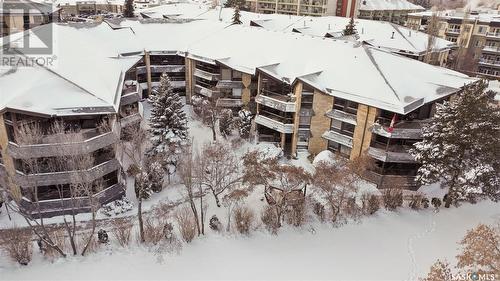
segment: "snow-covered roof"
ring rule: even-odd
[[[358,34],[358,40],[379,48],[383,48],[393,52],[413,54],[422,54],[427,51],[427,47],[429,35],[422,32],[415,31],[405,27],[388,22],[359,19],[355,19],[355,24]],[[278,31],[278,30],[300,32],[300,33],[323,37],[325,36],[334,38],[342,36],[342,31],[349,22],[350,18],[329,16],[323,17],[279,17],[252,21],[252,24],[260,26],[266,29]],[[434,46],[434,50],[441,50],[448,49],[454,45],[454,43],[436,37]]]
[[[57,63],[52,69],[38,68],[17,71],[0,77],[0,88],[6,92],[0,101],[0,110],[6,107],[26,108],[22,105],[32,103],[34,92],[47,96],[45,101],[37,107],[30,107],[34,111],[57,115],[59,110],[81,112],[80,107],[110,107],[117,110],[124,72],[139,60],[139,56],[118,56],[122,54],[141,53],[145,50],[154,52],[168,51],[200,60],[217,61],[240,71],[253,74],[259,69],[281,80],[291,83],[301,80],[328,94],[342,97],[361,103],[403,114],[407,113],[421,105],[457,91],[460,87],[475,80],[463,74],[451,70],[433,66],[355,42],[329,39],[297,33],[272,31],[256,27],[237,25],[228,25],[222,22],[205,20],[188,21],[181,23],[163,23],[126,20],[115,24],[49,24],[55,29]],[[62,91],[71,93],[71,100],[61,99]]]
[[[241,19],[244,25],[250,25],[259,26],[269,30],[275,31],[298,32],[315,36],[340,37],[342,31],[348,23],[349,19],[344,17],[326,16],[322,17],[298,16],[278,14],[263,14],[241,11]],[[373,46],[386,49],[394,52],[412,54],[421,54],[427,51],[428,35],[422,32],[418,32],[402,26],[387,22],[361,19],[356,19],[355,21],[359,36],[359,41],[364,41]],[[220,21],[230,24],[234,13],[233,8],[212,8],[206,5],[191,3],[175,3],[142,10],[143,16],[154,18],[187,19],[201,19],[213,21]],[[440,38],[436,38],[434,46],[434,50],[441,50],[449,48],[455,44]]]
[[[426,10],[422,6],[416,5],[405,0],[361,0],[359,6],[359,10],[362,11],[364,10],[369,11],[392,10],[408,10],[412,11],[419,10]]]
[[[0,83],[2,90],[0,102],[0,109],[9,108],[36,112],[49,115],[61,115],[91,113],[95,111],[94,107],[101,107],[116,111],[119,105],[121,88],[124,77],[124,72],[133,66],[141,58],[137,57],[117,57],[123,49],[119,43],[129,39],[132,32],[128,30],[116,30],[112,32],[109,26],[105,24],[93,25],[79,24],[74,26],[66,24],[47,24],[35,28],[37,32],[44,33],[44,29],[52,29],[54,37],[54,46],[52,55],[55,59],[53,65],[33,67],[0,72]],[[18,34],[7,39],[12,45],[25,39]],[[68,99],[60,98],[65,95],[59,91],[68,92]],[[34,29],[19,34],[28,36]],[[41,97],[42,101],[32,98],[36,95]],[[99,36],[104,33],[109,36]],[[29,106],[30,102],[37,104]],[[24,55],[29,58],[33,55]]]

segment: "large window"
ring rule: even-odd
[[[351,148],[336,142],[332,141],[328,141],[328,149],[331,151],[339,154],[346,157],[349,157],[351,153]]]
[[[358,103],[335,97],[334,100],[334,109],[335,109],[349,113],[353,114],[357,114]]]
[[[331,124],[331,130],[342,134],[353,138],[355,127],[356,126],[345,122],[339,121],[341,120],[332,119]]]

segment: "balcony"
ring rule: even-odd
[[[500,52],[500,46],[484,46],[482,50],[483,52],[498,53]]]
[[[456,35],[460,34],[460,28],[456,29],[448,29],[447,28],[446,33],[453,34],[458,34]]]
[[[486,36],[487,38],[500,39],[500,32],[490,32],[486,33]]]
[[[139,113],[137,113],[121,118],[120,120],[120,124],[121,128],[127,127],[128,126],[132,124],[139,123],[141,122],[142,118]]]
[[[428,120],[415,120],[413,121],[402,121],[396,124],[395,125],[392,132],[389,132],[389,125],[387,124],[374,123],[372,127],[372,133],[374,133],[388,138],[405,139],[422,139],[422,127],[428,123]]]
[[[196,68],[194,72],[194,76],[197,77],[207,80],[212,81],[216,81],[220,78],[220,74],[211,73],[206,71],[202,70]]]
[[[16,183],[24,188],[29,187],[53,185],[58,185],[82,182],[90,182],[103,177],[103,176],[119,169],[120,165],[117,159],[112,159],[86,170],[76,171],[68,171],[48,173],[30,174],[27,175],[19,171],[16,171]]]
[[[219,80],[216,86],[217,88],[222,89],[241,89],[243,88],[243,84],[241,81],[223,80]]]
[[[175,81],[170,81],[171,83],[171,85],[174,89],[185,88],[186,84],[187,83],[183,80],[178,80],[180,81],[173,80]]]
[[[223,107],[227,108],[236,107],[238,108],[243,106],[243,103],[241,99],[223,98],[219,98],[216,103],[216,106],[219,107]]]
[[[352,148],[353,144],[353,142],[352,137],[347,136],[342,134],[341,133],[330,130],[331,131],[327,131],[321,136],[325,139],[336,142],[338,143]]]
[[[87,154],[115,143],[119,141],[118,130],[114,128],[111,132],[99,133],[97,129],[88,130],[73,134],[55,135],[47,136],[41,144],[26,145],[22,145],[11,142],[8,145],[8,151],[11,157],[18,159],[25,159],[57,156],[74,155]],[[74,139],[78,139],[78,141],[72,142],[68,142],[67,139],[72,139],[74,134]]]
[[[284,112],[296,112],[296,106],[295,99],[287,95],[280,95],[266,90],[262,90],[260,94],[255,97],[256,103]]]
[[[165,73],[163,72],[172,73],[181,73],[185,72],[185,65],[151,65],[151,72],[154,73]]]
[[[23,196],[19,204],[22,212],[35,218],[56,216],[66,214],[71,214],[74,210],[76,213],[91,212],[90,202],[87,197],[69,198],[48,200],[44,200],[37,203],[31,201]],[[112,201],[119,199],[125,195],[125,187],[121,184],[115,184],[95,194],[94,199],[95,197],[101,206]]]
[[[195,93],[210,98],[219,93],[220,92],[216,89],[214,88],[208,89],[210,88],[206,88],[200,85],[195,85]]]
[[[389,188],[393,188],[395,186],[399,186],[405,189],[413,190],[417,190],[419,187],[418,183],[415,181],[416,177],[412,175],[384,175],[374,171],[365,170],[362,176],[367,180],[375,184],[377,184],[379,189]]]
[[[291,124],[283,123],[277,120],[273,119],[272,118],[260,115],[255,116],[255,123],[266,127],[272,129],[281,133],[289,134],[293,133],[294,128],[294,124]]]
[[[479,61],[479,64],[490,66],[495,66],[500,67],[500,60],[493,60],[489,59],[491,60],[481,58]]]
[[[408,153],[410,147],[406,146],[399,146],[393,145],[388,148],[389,151],[386,151],[385,148],[371,146],[368,150],[368,154],[375,159],[379,160],[383,162],[402,163],[415,163],[415,158]]]
[[[326,116],[330,118],[342,121],[353,125],[357,125],[357,116],[354,114],[348,113],[340,110],[334,109],[326,113]]]

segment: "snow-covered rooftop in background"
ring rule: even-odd
[[[241,19],[244,25],[251,25],[258,26],[273,31],[298,32],[305,34],[322,37],[340,37],[342,31],[348,23],[349,19],[344,17],[327,16],[323,17],[297,16],[278,14],[263,14],[241,11]],[[355,22],[359,35],[359,41],[363,41],[373,46],[386,49],[390,51],[411,54],[421,54],[427,51],[428,35],[422,32],[418,32],[402,26],[387,22],[360,19],[356,19]],[[233,13],[233,9],[229,8],[211,8],[207,5],[192,3],[173,3],[143,10],[142,13],[145,17],[158,18],[183,19],[202,19],[214,21],[220,21],[230,24],[232,20]],[[449,48],[455,44],[440,38],[436,38],[434,49],[440,50]]]
[[[380,10],[426,10],[422,6],[416,5],[405,0],[361,0],[359,4],[359,10],[379,11]]]
[[[52,25],[55,33],[57,62],[53,69],[37,68],[16,71],[0,77],[0,85],[3,91],[0,108],[10,107],[49,114],[75,114],[79,112],[90,112],[90,108],[82,111],[79,107],[105,107],[117,109],[124,72],[139,60],[139,56],[120,56],[120,54],[140,53],[144,51],[168,51],[210,61],[218,61],[240,71],[253,74],[259,69],[277,78],[291,83],[301,80],[328,94],[399,113],[405,114],[425,103],[455,92],[462,86],[475,80],[461,73],[427,64],[358,43],[322,38],[298,33],[271,31],[256,27],[237,25],[228,25],[222,22],[206,20],[186,21],[182,23],[150,21],[125,20],[112,25],[105,23],[91,25],[87,24],[57,24],[45,25],[37,28],[48,28]],[[34,92],[44,93],[44,101],[31,108],[25,105],[33,102]],[[61,99],[58,91],[71,93],[79,98]],[[46,91],[37,91],[38,87],[44,87],[46,82]]]

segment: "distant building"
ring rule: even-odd
[[[62,0],[57,2],[57,6],[61,8],[61,14],[63,18],[77,16],[88,15],[86,16],[95,15],[100,15],[110,13],[116,13],[120,14],[123,13],[124,4],[124,0],[98,0],[82,1]]]
[[[405,25],[407,18],[407,14],[426,10],[422,6],[416,5],[409,2],[405,0],[359,0],[358,9],[359,10],[358,17],[362,19],[368,19],[382,21],[386,21],[402,25]]]
[[[246,3],[250,11],[260,13],[276,13],[292,15],[304,15],[315,16],[336,15],[337,0],[247,0]]]
[[[0,20],[1,36],[6,36],[10,34],[23,31],[41,25],[56,21],[59,19],[58,8],[54,9],[53,5],[49,4],[40,3],[28,0],[7,0],[0,3]]]
[[[492,79],[500,79],[500,13],[496,10],[489,10],[473,11],[469,13],[465,13],[459,10],[451,10],[437,13],[439,23],[438,26],[437,36],[452,42],[456,42],[458,48],[454,53],[450,67],[470,74],[482,76]],[[417,30],[426,30],[433,12],[427,11],[425,12],[413,13],[408,15],[408,27]]]

